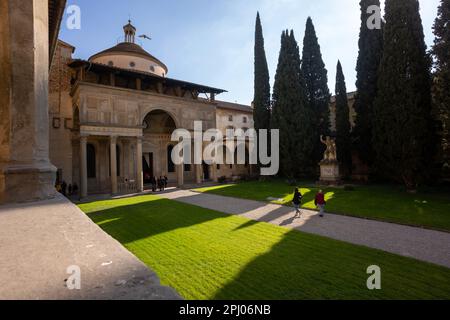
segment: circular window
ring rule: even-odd
[[[134,68],[136,66],[135,62],[130,62],[130,67]]]
[[[154,66],[150,66],[150,71],[155,72],[155,67]]]
[[[114,62],[113,61],[109,61],[108,64],[108,66],[114,66]]]

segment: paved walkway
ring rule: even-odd
[[[44,300],[82,299],[97,300],[119,300],[126,299],[139,300],[180,299],[179,295],[171,288],[161,286],[157,275],[115,240],[104,232],[74,205],[64,198],[60,197],[53,200],[18,205],[0,206],[0,300],[11,299]],[[78,266],[81,270],[81,290],[68,290],[65,281],[70,276],[67,272],[68,266]]]
[[[318,217],[317,212],[304,210],[302,219],[293,219],[294,209],[284,206],[255,201],[232,198],[208,194],[204,194],[186,190],[169,190],[161,195],[162,197],[230,214],[239,215],[253,220],[265,222],[301,231],[351,243],[378,249],[400,255],[414,258],[450,268],[450,233],[441,232],[369,220],[344,216],[328,214],[323,218]]]

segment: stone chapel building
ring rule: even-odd
[[[169,78],[169,69],[164,63],[135,43],[136,29],[130,22],[124,26],[124,41],[111,48],[95,54],[86,61],[73,58],[75,47],[59,40],[50,71],[49,102],[50,160],[58,169],[57,181],[79,186],[81,197],[98,193],[130,193],[143,191],[152,176],[167,176],[170,183],[179,186],[191,183],[201,183],[208,180],[216,181],[223,176],[230,178],[252,174],[251,165],[193,165],[175,166],[169,156],[176,142],[171,142],[171,134],[177,127],[194,131],[194,121],[202,121],[204,130],[216,128],[224,132],[229,128],[246,130],[253,127],[253,109],[249,106],[220,101],[215,98],[226,90]]]

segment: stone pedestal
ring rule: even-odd
[[[341,179],[339,167],[339,163],[336,161],[322,161],[320,164],[320,170],[321,174],[319,184],[326,185],[338,185],[341,183]]]
[[[0,168],[0,190],[4,190],[0,194],[0,204],[18,202],[22,202],[35,201],[43,199],[48,199],[56,196],[54,184],[55,182],[56,168],[48,163],[45,162],[41,163],[11,165]]]

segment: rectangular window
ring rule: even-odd
[[[57,117],[53,118],[53,128],[55,129],[59,129],[61,124],[59,123],[61,122],[60,118],[55,118]]]

